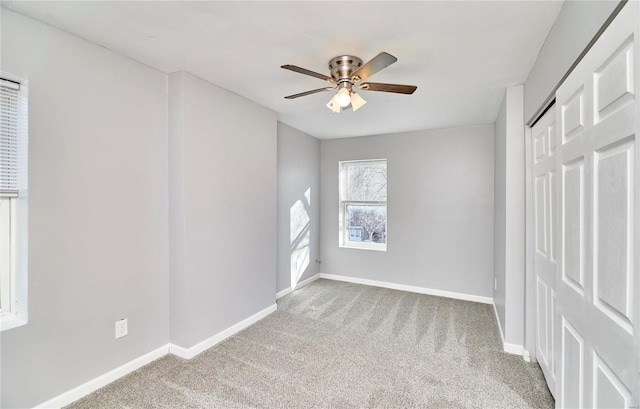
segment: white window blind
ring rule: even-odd
[[[18,131],[19,109],[20,84],[2,79],[0,81],[0,197],[14,197],[18,196]]]

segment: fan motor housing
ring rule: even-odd
[[[360,58],[353,56],[347,55],[343,55],[332,58],[329,62],[329,68],[330,68],[332,77],[334,78],[339,82],[345,81],[350,81],[350,77],[352,73],[362,66],[363,62]]]

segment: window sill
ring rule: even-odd
[[[340,244],[339,247],[342,248],[350,249],[367,250],[379,251],[386,252],[386,249],[387,251],[386,245],[375,244],[364,243],[360,244]]]
[[[20,318],[13,314],[3,314],[0,318],[0,332],[11,329],[26,325],[28,321],[26,319]]]

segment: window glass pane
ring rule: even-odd
[[[346,210],[347,222],[346,240],[352,242],[363,242],[386,243],[386,205],[352,205],[346,204]]]
[[[346,169],[346,196],[345,201],[358,201],[381,202],[386,201],[387,193],[387,172],[386,163],[376,162],[367,162],[357,163],[349,163]]]

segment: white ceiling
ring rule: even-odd
[[[319,138],[347,137],[495,122],[506,86],[523,83],[562,5],[562,1],[382,2],[170,2],[166,1],[46,2],[1,1],[3,6],[81,37],[168,73],[185,70],[277,112],[280,121]],[[329,92],[286,101],[283,96],[325,86],[326,82],[279,68],[284,64],[293,64],[329,75],[327,64],[332,57],[343,54],[353,54],[366,61],[385,50],[398,58],[398,62],[371,77],[369,81],[418,85],[417,91],[410,96],[376,92],[360,92],[368,102],[361,110],[333,114],[324,106],[332,96]]]

